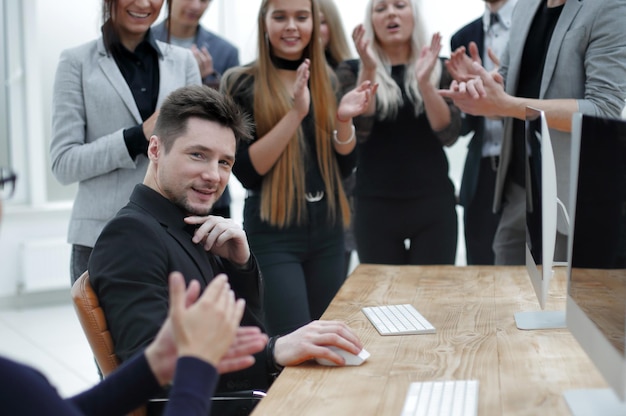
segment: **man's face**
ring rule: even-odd
[[[182,25],[194,26],[198,26],[200,20],[210,3],[210,0],[172,0],[171,19]]]
[[[146,178],[145,184],[152,188],[184,210],[189,214],[203,216],[208,215],[212,207],[222,194],[228,182],[235,158],[236,144],[235,136],[232,130],[215,122],[197,118],[190,118],[187,122],[187,131],[175,140],[170,150],[166,153],[162,143],[157,136],[151,136],[148,155],[153,165]]]

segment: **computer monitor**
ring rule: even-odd
[[[575,114],[572,123],[572,149],[570,211],[571,217],[568,250],[569,265],[568,270],[569,281],[567,299],[567,327],[588,355],[612,389],[575,390],[566,392],[564,396],[574,415],[626,415],[626,353],[625,349],[626,333],[626,122]]]
[[[544,112],[528,106],[526,112],[525,132],[526,144],[526,228],[526,267],[533,287],[538,299],[542,311],[519,312],[515,314],[515,320],[518,328],[527,330],[534,329],[565,328],[565,310],[549,311],[544,310],[548,294],[550,281],[553,274],[553,262],[557,229],[557,189],[556,170],[549,130]]]

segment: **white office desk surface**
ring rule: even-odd
[[[478,415],[570,415],[561,394],[567,389],[608,387],[603,379],[567,329],[524,331],[515,328],[514,312],[539,309],[539,305],[524,267],[466,266],[389,266],[361,264],[350,276],[324,314],[323,319],[343,320],[356,332],[371,355],[367,362],[357,367],[324,367],[311,362],[285,369],[256,408],[252,415],[290,416],[321,415],[400,415],[409,383],[416,381],[435,380],[476,379],[480,382]],[[381,337],[361,311],[362,307],[388,303],[411,303],[436,327],[436,334]],[[566,282],[564,269],[559,269],[552,280],[546,309],[561,309],[565,307]]]

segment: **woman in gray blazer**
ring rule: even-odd
[[[103,0],[103,24],[101,37],[74,48],[62,52],[57,69],[53,92],[52,125],[53,135],[50,150],[53,175],[63,184],[79,183],[69,226],[68,241],[72,246],[71,273],[73,283],[87,268],[90,253],[103,227],[127,201],[135,184],[142,182],[148,163],[146,155],[147,144],[157,117],[160,104],[170,92],[182,86],[201,83],[198,67],[191,51],[154,40],[149,27],[158,18],[164,0],[155,0],[142,4],[120,0]]]

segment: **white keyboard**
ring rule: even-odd
[[[435,333],[435,327],[428,321],[410,304],[404,304],[402,305],[390,305],[370,307],[363,307],[362,311],[381,335],[399,335]]]
[[[476,416],[478,411],[478,390],[479,382],[476,380],[457,380],[455,381],[440,381],[418,382],[411,383],[405,401],[401,416]]]

